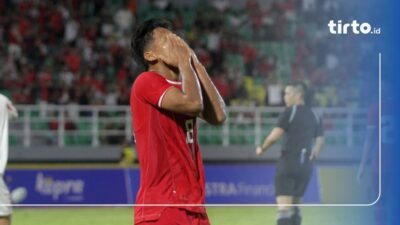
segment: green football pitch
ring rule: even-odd
[[[133,225],[133,209],[128,207],[122,208],[105,208],[101,207],[91,208],[55,208],[15,208],[12,220],[12,225]],[[370,207],[302,207],[303,225],[373,225],[373,209]],[[276,210],[276,207],[207,207],[210,221],[212,225],[275,225]]]

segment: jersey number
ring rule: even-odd
[[[185,121],[186,135],[186,142],[189,144],[193,144],[194,140],[193,141],[194,131],[194,126],[193,119],[189,119],[191,120],[187,120]]]

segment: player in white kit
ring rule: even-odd
[[[14,118],[18,116],[18,112],[17,111],[10,100],[6,97],[0,93],[0,225],[11,225],[11,219],[10,219],[12,211],[11,205],[11,200],[10,193],[3,179],[3,177],[5,170],[8,158],[8,133],[9,119]]]

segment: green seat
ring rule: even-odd
[[[32,129],[35,130],[47,130],[48,128],[48,123],[46,122],[40,122],[40,121],[38,122],[34,121],[36,122],[32,122],[31,125]]]
[[[78,129],[81,130],[90,130],[92,127],[90,122],[78,122]]]
[[[10,135],[9,138],[9,142],[11,146],[16,146],[21,143],[16,136],[12,135]]]
[[[71,135],[65,135],[64,138],[64,143],[66,146],[70,146],[75,144],[75,137]]]
[[[92,140],[91,136],[84,135],[80,135],[76,137],[76,143],[79,145],[90,145]]]

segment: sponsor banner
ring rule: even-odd
[[[208,165],[205,167],[206,177],[206,203],[225,204],[275,204],[275,165],[256,165],[252,164],[246,165],[241,164],[239,165]],[[320,196],[316,170],[314,170],[307,190],[303,199],[303,203],[320,203]]]
[[[16,190],[25,192],[27,196],[17,202],[20,204],[126,204],[131,198],[131,192],[126,192],[129,190],[125,182],[125,174],[124,170],[118,169],[58,169],[36,170],[21,170],[8,170],[5,175],[4,178],[11,191]]]
[[[9,169],[5,175],[4,178],[11,191],[16,190],[27,195],[17,203],[21,204],[133,204],[139,187],[140,176],[139,169],[48,169],[44,170],[28,169],[21,170],[17,169]],[[275,170],[275,166],[247,164],[227,165],[205,165],[206,181],[206,203],[211,204],[271,204],[275,203],[275,190],[274,186]],[[315,170],[304,198],[304,203],[320,203],[320,196],[317,177]]]
[[[221,165],[205,165],[206,181],[206,204],[272,204],[276,203],[275,198],[275,165],[235,164],[225,164]],[[303,199],[303,203],[320,203],[320,191],[318,185],[318,180],[316,170],[314,170],[310,183]],[[139,170],[130,170],[131,185],[134,192],[134,197],[136,195],[140,178],[139,177]]]
[[[130,200],[130,204],[134,204],[136,199],[136,195],[139,189],[140,179],[140,170],[137,168],[133,169],[130,169],[129,171],[129,175],[127,176],[129,179],[130,186],[132,189],[132,197]]]

